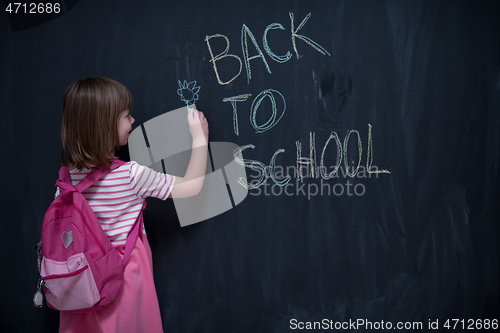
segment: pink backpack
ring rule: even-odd
[[[38,246],[40,278],[34,300],[35,306],[41,307],[43,298],[41,290],[43,285],[43,292],[48,306],[57,310],[77,313],[96,311],[103,308],[114,300],[122,285],[124,268],[130,256],[139,232],[139,228],[142,223],[142,210],[127,238],[123,260],[111,243],[102,228],[93,211],[81,192],[110,172],[126,162],[114,159],[110,167],[99,167],[93,170],[73,188],[68,168],[62,167],[59,171],[59,177],[56,184],[60,191],[59,196],[51,203],[44,216],[42,224],[41,240]]]

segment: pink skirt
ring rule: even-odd
[[[78,314],[60,312],[60,327],[59,332],[70,333],[87,332],[98,333],[112,333],[117,332],[124,333],[133,332],[163,333],[160,311],[153,276],[151,250],[145,234],[141,234],[138,238],[127,265],[125,269],[123,286],[115,301],[101,311]],[[123,257],[124,244],[117,247]]]

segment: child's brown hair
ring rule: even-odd
[[[122,84],[112,79],[100,77],[92,77],[74,82],[66,89],[63,101],[63,112],[61,132],[62,144],[62,164],[72,169],[94,168],[100,165],[108,166],[111,164],[108,159],[114,156],[114,150],[120,147],[117,128],[120,112],[131,109],[133,101],[130,91]]]

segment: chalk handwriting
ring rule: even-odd
[[[326,180],[339,176],[339,169],[344,177],[352,177],[383,173],[390,174],[389,170],[380,170],[373,165],[373,152],[372,125],[368,123],[368,132],[366,160],[366,168],[361,165],[363,157],[363,145],[360,133],[354,129],[348,130],[342,141],[336,132],[332,131],[325,143],[322,150],[319,165],[317,163],[316,132],[309,132],[309,153],[305,153],[301,140],[296,140],[296,164],[289,167],[295,170],[291,173],[302,182],[306,178],[322,178]],[[254,34],[246,24],[242,24],[241,31],[241,42],[242,58],[238,55],[229,53],[230,42],[228,37],[221,34],[207,35],[205,39],[210,55],[210,59],[219,85],[225,85],[230,83],[240,76],[244,64],[248,85],[252,77],[252,60],[261,60],[268,74],[273,74],[265,55],[278,63],[286,63],[292,58],[292,52],[288,51],[283,55],[278,55],[273,52],[268,40],[269,33],[276,33],[287,30],[282,24],[274,22],[268,25],[263,32],[262,48]],[[250,123],[257,133],[262,133],[277,125],[286,112],[286,102],[284,97],[278,90],[266,89],[258,94],[253,100],[250,109]],[[237,148],[234,152],[234,159],[237,163],[258,173],[258,177],[250,182],[244,177],[238,179],[238,183],[248,189],[256,189],[267,183],[267,178],[279,186],[285,186],[290,182],[291,177],[287,166],[287,174],[283,174],[283,168],[275,163],[279,154],[285,153],[285,149],[277,149],[272,156],[268,165],[257,160],[239,158],[244,150],[257,148],[252,144],[248,144]],[[301,40],[321,54],[327,56],[331,56],[327,50],[309,37],[299,33],[304,27],[311,17],[311,12],[296,27],[294,14],[289,11],[291,45],[297,59],[303,58],[298,49],[297,41]],[[239,136],[239,128],[237,102],[246,102],[252,95],[248,93],[224,98],[222,102],[231,102],[233,114],[233,129],[235,134]],[[262,103],[267,97],[270,101],[271,107],[271,115],[263,124],[259,124],[257,114]],[[327,146],[335,141],[336,153],[335,163],[329,173],[325,163]],[[180,88],[178,92],[182,99],[187,103],[188,99],[184,96],[184,90],[190,90],[196,97],[199,89],[195,90],[195,83],[183,84],[179,81]],[[232,64],[238,64],[239,68],[229,80],[221,79],[220,72],[226,69],[226,73]],[[225,42],[225,49],[215,56],[212,46],[213,40],[222,38]],[[349,160],[356,146],[349,143],[352,136],[357,138],[357,162],[352,161],[350,166]],[[276,95],[281,96],[282,102],[277,103]],[[323,91],[328,87],[322,87],[323,96],[329,91]],[[353,86],[348,82],[349,93]],[[217,66],[221,60],[225,66]],[[283,105],[280,113],[278,105]],[[276,170],[281,170],[281,176]]]
[[[297,153],[296,164],[297,168],[296,170],[297,174],[297,178],[302,182],[304,177],[317,177],[318,173],[315,173],[316,165],[316,158],[315,137],[315,133],[311,132],[310,131],[309,150],[309,157],[302,157],[302,144],[300,141],[296,141],[296,149]],[[308,174],[305,176],[301,173],[304,168],[308,171]]]
[[[322,54],[330,56],[330,55],[324,48],[314,41],[307,37],[302,35],[298,35],[297,33],[305,24],[309,19],[311,17],[311,13],[308,14],[299,25],[295,31],[294,28],[294,16],[292,12],[289,13],[289,14],[291,22],[291,28],[292,36],[291,34],[293,48],[296,54],[297,58],[298,59],[303,56],[300,56],[297,49],[296,44],[295,38],[298,38],[304,41],[315,49]]]
[[[279,91],[272,89],[266,89],[257,95],[253,100],[250,111],[250,122],[256,131],[256,133],[262,133],[274,127],[282,118],[286,110],[286,102],[284,96]],[[241,102],[246,101],[251,94],[245,94],[236,96],[224,98],[222,102],[231,102],[233,109],[233,125],[235,134],[239,136],[239,127],[237,113],[236,102]],[[265,98],[270,98],[272,113],[269,119],[262,125],[257,124],[257,112],[261,104]],[[275,97],[275,93],[281,97],[283,104],[283,108],[278,118],[278,109]]]
[[[386,170],[372,170],[373,160],[373,154],[372,129],[372,125],[368,123],[369,128],[368,135],[368,144],[367,159],[366,168],[368,171],[368,173],[385,173],[390,174],[390,171]]]
[[[263,36],[263,44],[264,48],[269,56],[274,60],[280,63],[283,63],[289,60],[292,56],[290,52],[288,50],[287,53],[283,56],[279,56],[272,52],[269,46],[267,39],[267,34],[270,30],[274,29],[287,30],[281,24],[277,23],[271,23],[265,30]]]
[[[242,63],[241,58],[237,56],[232,54],[228,54],[228,52],[230,45],[229,39],[225,36],[220,34],[216,34],[211,36],[206,36],[205,40],[207,44],[210,54],[211,58],[210,62],[213,64],[213,68],[216,75],[217,80],[219,84],[223,85],[227,84],[231,82],[239,76],[242,70]],[[235,58],[239,61],[239,69],[238,73],[229,80],[224,82],[220,80],[219,72],[217,66],[216,61],[226,58],[226,57]],[[214,56],[209,40],[213,38],[224,38],[226,42],[226,46],[225,50],[216,56]]]
[[[250,60],[261,59],[268,73],[272,73],[270,67],[262,50],[259,45],[255,36],[247,25],[243,24],[241,31],[241,41],[243,60],[237,55],[229,53],[230,42],[228,37],[221,34],[207,35],[205,39],[211,57],[210,61],[212,64],[218,83],[222,85],[230,83],[240,75],[242,70],[242,65],[244,62],[247,76],[247,83],[249,83],[252,75]],[[296,28],[294,14],[289,11],[290,23],[291,41],[292,47],[298,60],[302,57],[298,51],[296,39],[300,39],[317,51],[323,55],[330,56],[330,53],[322,46],[308,37],[298,33],[310,19],[311,13],[306,16]],[[263,41],[263,47],[269,57],[273,60],[279,63],[287,62],[292,57],[289,50],[285,55],[281,56],[276,55],[271,49],[269,45],[267,36],[270,30],[285,30],[284,26],[279,23],[272,23],[265,28],[262,39]],[[233,76],[230,80],[226,81],[221,80],[216,62],[228,57],[238,59],[239,67],[238,73]],[[224,38],[226,42],[226,48],[220,53],[214,56],[210,40],[214,38]],[[255,49],[255,53],[250,57],[249,50],[249,39]]]
[[[337,133],[334,130],[330,135],[325,144],[323,148],[323,149],[320,162],[320,167],[321,177],[326,180],[331,178],[335,176],[337,173],[341,163],[342,157],[342,148],[340,140]],[[331,139],[335,139],[337,150],[337,154],[336,163],[334,169],[331,173],[327,174],[324,167],[324,159],[325,151]]]
[[[238,96],[228,97],[223,99],[223,102],[231,102],[231,103],[233,110],[233,128],[236,135],[239,135],[239,127],[238,122],[237,111],[236,102],[241,102],[245,101],[249,98],[247,97],[253,96],[250,94],[243,94]]]
[[[276,156],[280,153],[282,153],[286,151],[283,149],[279,149],[274,153],[269,166],[269,174],[273,182],[281,186],[285,186],[291,179],[292,178],[288,175],[282,179],[278,180],[275,175],[274,168],[275,170],[275,164]]]
[[[285,112],[286,108],[286,103],[285,99],[282,94],[278,91],[273,89],[268,89],[261,92],[254,100],[251,107],[250,121],[257,133],[261,133],[268,130],[276,125],[283,116]],[[266,123],[262,125],[257,125],[256,119],[257,111],[263,100],[263,99],[267,97],[271,100],[272,114]],[[277,94],[282,97],[283,103],[283,109],[281,115],[277,119],[277,110],[276,101],[273,93]]]
[[[247,73],[247,82],[248,84],[251,78],[251,73],[250,60],[261,58],[268,72],[271,74],[271,71],[262,51],[261,50],[253,34],[247,26],[243,24],[241,32],[241,42],[243,55],[245,66]],[[249,57],[248,44],[248,38],[249,36],[257,52],[257,54],[253,56]]]
[[[255,160],[243,159],[239,158],[240,153],[249,148],[253,149],[256,147],[251,144],[237,148],[234,152],[234,159],[237,163],[241,165],[258,171],[260,175],[259,179],[249,184],[244,177],[238,179],[238,183],[243,186],[249,189],[255,189],[265,183],[268,178],[271,178],[273,182],[280,186],[284,186],[290,181],[291,177],[288,175],[282,179],[277,179],[274,172],[276,156],[281,153],[286,151],[283,149],[278,149],[273,155],[270,161],[269,168],[261,162]]]
[[[255,145],[249,144],[238,148],[234,152],[234,158],[237,163],[246,167],[260,171],[261,177],[257,181],[252,184],[248,183],[245,178],[242,177],[238,179],[238,183],[245,187],[249,189],[257,188],[263,184],[268,176],[268,173],[265,165],[259,161],[244,159],[239,158],[238,155],[245,150],[249,148],[254,149]]]
[[[362,154],[362,143],[360,133],[356,130],[349,130],[344,138],[343,145],[337,133],[333,131],[325,143],[322,152],[319,167],[316,163],[316,154],[315,133],[310,131],[309,138],[309,156],[305,158],[302,154],[302,142],[297,139],[296,144],[297,153],[296,156],[296,167],[294,171],[297,177],[302,183],[304,178],[319,178],[319,176],[326,180],[331,178],[338,177],[338,171],[342,170],[343,177],[349,177],[354,178],[360,172],[369,174],[376,174],[383,173],[390,174],[389,170],[379,170],[373,164],[372,131],[371,133],[372,125],[368,124],[369,129],[368,136],[368,149],[366,167],[361,166]],[[290,175],[288,174],[280,179],[277,178],[275,156],[286,151],[283,149],[278,149],[273,155],[268,166],[259,161],[239,158],[238,154],[248,148],[254,149],[255,145],[246,145],[235,150],[234,155],[235,161],[239,164],[260,172],[260,178],[252,183],[248,183],[245,179],[240,179],[239,183],[249,189],[255,189],[264,184],[269,177],[276,184],[280,186],[285,186],[291,179]],[[333,138],[337,146],[336,163],[332,171],[328,173],[324,161],[326,148]],[[349,139],[352,133],[356,133],[358,144],[358,155],[359,159],[356,167],[352,166],[347,163],[349,144]],[[344,163],[344,168],[340,168],[343,159]],[[302,173],[305,168],[306,172]]]
[[[361,161],[362,155],[362,144],[360,135],[358,131],[354,130],[349,130],[344,139],[344,145],[343,149],[344,157],[344,165],[347,171],[347,175],[351,177],[355,177],[356,173],[358,172]],[[355,170],[353,170],[353,173],[349,173],[348,168],[349,167],[348,162],[348,154],[347,156],[348,148],[349,138],[352,133],[356,133],[358,138],[358,164]]]

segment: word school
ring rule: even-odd
[[[372,125],[368,123],[368,132],[366,162],[366,170],[361,164],[363,151],[360,133],[356,130],[352,130],[348,131],[342,143],[337,133],[333,130],[325,143],[322,150],[319,167],[317,164],[316,152],[315,133],[311,132],[309,139],[309,156],[302,156],[302,142],[297,140],[296,143],[296,178],[303,182],[303,178],[322,178],[326,180],[336,177],[343,162],[347,176],[355,178],[361,168],[369,174],[390,174],[390,171],[384,169],[380,170],[373,165],[373,156]],[[241,185],[249,189],[254,189],[264,184],[270,178],[277,185],[282,186],[286,186],[291,179],[290,175],[280,179],[275,178],[276,158],[278,154],[285,152],[285,149],[278,149],[271,158],[268,166],[258,160],[242,159],[237,156],[246,149],[255,149],[254,145],[249,144],[238,148],[234,151],[234,156],[236,163],[259,172],[260,176],[258,180],[249,183],[241,177],[238,181]],[[326,149],[332,140],[336,143],[336,162],[332,171],[328,173],[324,162]],[[348,151],[350,138],[353,133],[357,137],[358,159],[356,167],[350,167],[348,161]],[[307,176],[302,173],[303,169],[307,170]]]

